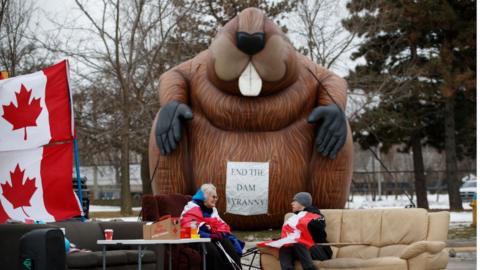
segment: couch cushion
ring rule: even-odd
[[[336,253],[336,258],[354,258],[367,259],[374,258],[378,257],[379,252],[379,248],[374,246],[362,245],[353,245],[349,246],[344,246],[339,248],[337,254]]]
[[[93,267],[97,266],[97,256],[91,252],[77,252],[73,253],[67,254],[66,261],[68,268],[82,268]]]
[[[384,209],[382,216],[381,239],[381,245],[404,244],[408,244],[426,239],[428,228],[428,212],[424,209]]]
[[[99,222],[102,232],[106,229],[113,229],[113,240],[128,239],[143,239],[143,222],[134,222],[114,221],[109,222]],[[107,245],[107,250],[122,250],[135,249],[138,247],[134,245],[127,245],[120,244],[116,245]],[[104,234],[102,238],[104,240]]]
[[[332,251],[332,259],[337,257],[338,252],[339,248],[334,246],[331,247]]]
[[[125,251],[121,250],[114,250],[112,251],[107,251],[106,254],[106,264],[107,266],[112,265],[123,265],[128,263],[127,258]],[[103,259],[101,251],[97,251],[95,252],[91,252],[96,256],[97,260],[97,265],[102,265],[102,259]]]
[[[345,210],[343,211],[341,227],[340,242],[345,243],[358,243],[378,246],[381,241],[381,233],[380,233],[382,222],[382,216],[383,210],[379,209],[368,209],[366,210]]]
[[[441,211],[443,212],[430,213],[428,214],[429,218],[429,224],[428,231],[427,240],[438,241],[446,241],[447,239],[450,216],[449,212],[445,211]]]
[[[96,252],[79,252],[68,254],[67,259],[67,265],[69,269],[82,268],[87,268],[102,267],[102,254],[101,250]],[[113,251],[106,251],[106,266],[123,265],[136,265],[138,261],[138,250],[117,250]],[[149,250],[145,250],[142,259],[142,264],[156,263],[155,253]]]
[[[143,222],[135,222],[115,221],[109,222],[99,222],[102,232],[106,229],[113,229],[113,239],[143,239]]]
[[[314,261],[314,263],[318,269],[357,269],[374,270],[378,269],[399,270],[407,270],[408,266],[406,261],[396,257],[383,257],[381,258],[375,258],[364,260],[365,259],[349,258],[339,258],[330,260],[322,261]]]
[[[342,216],[343,210],[333,209],[330,209],[326,210],[321,210],[321,213],[325,216],[327,227],[326,225],[327,241],[331,243],[335,243],[340,242],[340,237],[342,220]]]
[[[400,245],[391,245],[385,246],[380,248],[378,257],[392,256],[399,257],[408,245],[398,244]]]
[[[142,250],[142,252],[143,254],[141,259],[142,263],[155,263],[156,261],[156,256],[154,251],[148,250]],[[131,264],[134,264],[138,262],[138,250],[124,250],[125,255],[126,253],[127,262]]]
[[[103,232],[99,224],[95,222],[66,221],[63,222],[58,222],[52,223],[56,226],[65,228],[65,233],[70,242],[76,245],[80,249],[86,249],[94,251],[98,251],[102,248],[96,244],[97,240],[104,239]]]

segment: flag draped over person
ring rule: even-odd
[[[321,216],[319,215],[305,211],[302,211],[297,214],[292,216],[286,221],[282,227],[281,234],[281,238],[277,240],[271,241],[262,242],[256,245],[263,247],[267,247],[280,248],[283,246],[289,246],[295,243],[300,243],[308,248],[312,247],[315,243],[313,239],[308,230],[308,223],[312,220]]]
[[[211,217],[204,217],[201,210],[200,206],[191,201],[185,206],[185,207],[181,215],[181,227],[189,227],[191,222],[194,220],[198,223],[198,227],[200,227],[204,224],[208,225],[211,229],[212,232],[229,233],[231,232],[228,224],[224,221],[220,217],[216,208],[214,208]]]
[[[80,204],[72,189],[72,178],[73,144],[74,135],[72,102],[68,79],[68,64],[66,60],[31,74],[0,80],[0,224],[10,219],[20,221],[51,221],[67,219],[82,214]]]

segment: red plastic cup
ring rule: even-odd
[[[105,229],[104,232],[105,240],[112,240],[113,236],[113,229]]]

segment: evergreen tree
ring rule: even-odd
[[[465,0],[447,1],[441,1],[437,8],[432,15],[432,30],[427,34],[433,50],[437,53],[431,63],[431,73],[438,79],[444,102],[445,121],[444,125],[447,181],[450,205],[451,210],[462,210],[462,204],[459,191],[461,183],[457,173],[457,134],[457,130],[463,128],[460,124],[467,124],[465,132],[475,131],[475,124],[471,122],[457,122],[456,119],[465,117],[465,115],[457,116],[457,108],[465,104],[456,104],[459,98],[466,97],[470,104],[475,97],[476,83],[476,1]],[[471,121],[475,119],[474,115],[469,117]]]
[[[462,18],[451,16],[447,20],[443,13],[452,13],[452,5],[447,1],[379,1],[353,0],[346,6],[352,15],[344,21],[344,26],[350,31],[359,33],[364,40],[352,57],[354,59],[364,57],[367,63],[359,66],[347,77],[352,88],[364,91],[372,102],[364,108],[353,122],[354,138],[364,147],[380,145],[382,150],[387,151],[393,144],[404,144],[404,151],[412,151],[415,176],[415,184],[418,207],[428,208],[422,152],[422,145],[429,144],[447,152],[447,170],[448,172],[448,156],[453,154],[447,143],[448,139],[447,130],[438,130],[448,122],[449,117],[454,117],[456,109],[445,110],[445,74],[451,74],[444,70],[463,70],[465,65],[460,63],[445,65],[446,57],[440,53],[444,42],[441,35],[443,27],[462,24],[456,20],[470,20],[469,16]],[[459,209],[454,198],[459,197],[457,180],[448,178],[451,208]],[[457,130],[462,130],[467,134],[474,134],[476,128],[471,123],[463,123]],[[472,46],[458,40],[457,45]],[[468,149],[471,147],[467,146],[460,149]],[[472,110],[463,111],[470,114]],[[453,149],[455,153],[455,140]]]

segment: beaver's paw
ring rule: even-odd
[[[159,115],[157,119],[156,128],[156,141],[162,155],[166,155],[172,152],[176,149],[177,145],[180,140],[182,135],[183,121],[186,120],[191,120],[193,116],[191,109],[185,104],[173,101],[161,108]]]
[[[324,156],[328,156],[330,159],[334,159],[339,151],[345,143],[347,135],[347,126],[344,112],[335,104],[324,106],[317,106],[308,117],[308,123],[317,124],[317,135],[315,141],[315,149]]]

